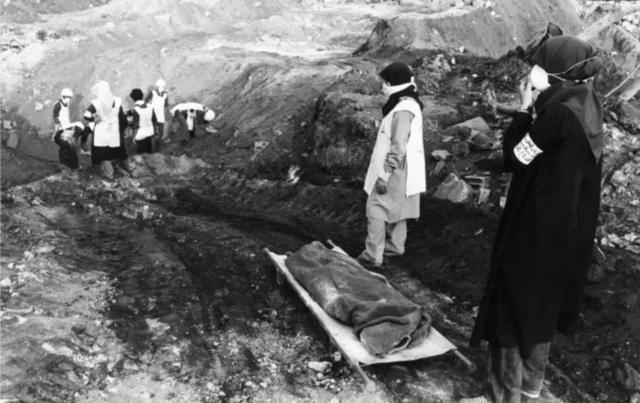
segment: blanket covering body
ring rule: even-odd
[[[286,259],[285,263],[290,272],[327,314],[353,328],[362,343],[372,355],[383,356],[404,349],[427,336],[430,328],[431,320],[423,308],[409,300],[391,286],[384,276],[366,270],[354,259],[341,253],[332,251],[317,241],[303,247]]]

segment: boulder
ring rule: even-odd
[[[640,134],[640,108],[635,107],[628,102],[622,102],[619,107],[619,118],[620,124],[624,126],[630,133],[635,134]]]

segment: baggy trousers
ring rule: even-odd
[[[532,349],[529,357],[525,359],[522,357],[518,346],[505,348],[491,345],[489,351],[488,368],[494,403],[535,403],[539,397],[543,387],[545,372],[548,362],[550,342],[535,345]]]
[[[404,248],[407,236],[407,220],[401,220],[395,223],[388,223],[383,220],[369,217],[368,220],[368,232],[365,244],[365,251],[360,256],[376,265],[382,264],[385,251],[391,253],[400,255],[404,254]]]

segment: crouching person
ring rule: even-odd
[[[78,141],[85,143],[91,131],[89,127],[80,122],[74,122],[56,131],[53,137],[53,141],[59,146],[59,159],[60,163],[72,169],[79,169],[78,146]]]
[[[180,126],[180,132],[181,145],[186,145],[190,139],[195,138],[195,134],[198,127],[203,124],[207,124],[214,120],[216,115],[214,111],[199,103],[189,102],[191,103],[182,103],[175,106],[170,110],[174,120],[178,122]]]
[[[426,177],[422,127],[422,113],[423,105],[419,98],[411,69],[405,63],[395,62],[385,68],[380,74],[383,81],[383,92],[389,97],[382,109],[383,117],[369,165],[364,188],[368,195],[366,210],[368,222],[368,233],[365,243],[365,249],[358,259],[362,265],[379,266],[383,263],[383,256],[403,255],[407,233],[407,220],[418,218],[420,214],[420,193],[426,192]]]
[[[137,88],[131,91],[130,96],[135,103],[135,105],[132,111],[133,121],[132,125],[133,129],[133,136],[136,146],[136,150],[138,154],[149,153],[153,153],[153,148],[154,128],[157,122],[154,108],[150,105],[144,102],[143,97],[144,95],[141,89]]]
[[[85,120],[95,123],[91,152],[91,156],[92,164],[101,166],[102,174],[109,179],[113,179],[114,175],[114,168],[112,162],[121,162],[126,168],[128,155],[125,146],[124,137],[125,129],[127,125],[127,119],[122,107],[122,100],[112,94],[108,83],[104,81],[100,81],[92,87],[92,91],[96,97],[85,112],[84,115]]]

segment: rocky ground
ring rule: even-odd
[[[480,392],[484,386],[484,352],[466,347],[484,282],[494,233],[510,177],[500,171],[499,139],[510,120],[496,111],[488,93],[504,104],[514,103],[515,83],[528,69],[513,50],[537,42],[551,19],[573,34],[582,32],[604,49],[610,61],[595,85],[607,98],[605,166],[603,206],[580,331],[574,338],[559,337],[554,341],[543,401],[550,402],[640,402],[640,208],[640,100],[620,97],[633,86],[634,76],[616,90],[637,64],[637,16],[630,1],[613,7],[605,2],[551,1],[526,10],[513,1],[477,2],[260,1],[219,4],[203,0],[176,2],[148,1],[143,5],[114,2],[65,2],[65,7],[26,1],[3,2],[3,94],[2,133],[1,285],[2,363],[0,399],[7,402],[130,401],[181,402],[447,402]],[[381,270],[406,296],[430,308],[436,327],[480,367],[473,375],[453,356],[365,368],[377,386],[370,392],[331,347],[328,338],[292,290],[276,284],[273,266],[263,251],[290,252],[313,240],[331,239],[353,255],[360,252],[365,231],[362,180],[380,116],[381,96],[375,78],[381,66],[395,58],[413,65],[426,108],[425,127],[429,191],[422,199],[422,219],[411,224],[406,257],[386,262]],[[123,97],[132,86],[149,86],[159,74],[166,77],[174,102],[191,98],[212,105],[219,115],[211,131],[203,131],[186,148],[170,142],[158,155],[134,158],[131,172],[118,171],[115,181],[103,181],[82,156],[83,171],[72,173],[56,164],[57,151],[50,141],[50,107],[61,87],[72,86],[77,95],[72,113],[79,117],[87,103],[88,89],[96,78],[108,79]],[[301,166],[301,179],[296,183],[287,180],[291,166]],[[592,34],[588,27],[616,15],[607,27]],[[310,362],[331,362],[328,373],[316,372]]]

